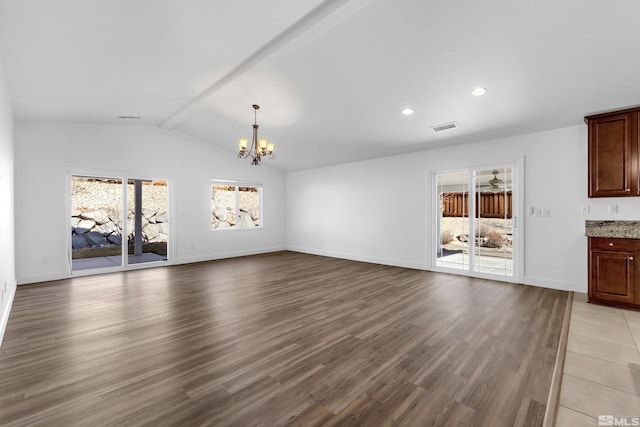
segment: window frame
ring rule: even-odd
[[[235,180],[215,179],[211,179],[210,186],[210,194],[211,198],[210,211],[210,231],[252,230],[255,230],[264,228],[263,207],[263,186],[261,182]],[[252,227],[240,227],[236,225],[233,225],[227,228],[213,228],[214,219],[213,208],[214,208],[213,199],[213,194],[215,186],[233,186],[235,189],[235,197],[234,195],[236,224],[240,217],[239,194],[241,187],[249,187],[257,189],[258,195],[259,224]]]

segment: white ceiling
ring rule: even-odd
[[[254,102],[263,106],[258,113],[260,135],[276,142],[277,159],[269,163],[286,171],[310,168],[579,124],[585,114],[640,104],[640,61],[637,25],[640,3],[636,0],[324,0],[219,1],[213,0],[0,0],[0,56],[7,78],[16,121],[44,121],[132,123],[116,117],[123,115],[143,117],[135,123],[153,124],[182,131],[229,150],[229,161],[234,161],[238,137],[250,137]],[[436,133],[430,127],[455,120],[460,128]],[[471,97],[470,90],[479,85],[489,89],[484,97]],[[414,116],[400,115],[406,105],[415,108]]]

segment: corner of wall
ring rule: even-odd
[[[3,339],[6,328],[8,323],[9,315],[11,310],[17,287],[15,281],[12,285],[8,290],[9,294],[5,296],[5,300],[4,304],[5,310],[2,311],[0,319],[0,348],[2,345]]]
[[[0,260],[0,346],[3,339],[16,289],[15,258],[15,230],[14,175],[15,168],[14,164],[15,154],[14,121],[4,70],[0,60],[0,252],[2,256]]]

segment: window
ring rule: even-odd
[[[261,204],[262,189],[262,185],[258,183],[254,183],[231,181],[212,180],[211,195],[211,230],[232,229],[248,229],[262,226]]]

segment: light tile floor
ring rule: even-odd
[[[640,420],[640,312],[620,309],[587,303],[587,295],[575,293],[573,302],[567,349],[560,394],[559,406],[556,421],[556,427],[574,427],[608,425],[639,425],[634,423]],[[616,417],[611,424],[599,423],[599,416],[612,416]],[[613,424],[616,422],[623,422],[629,424]]]

